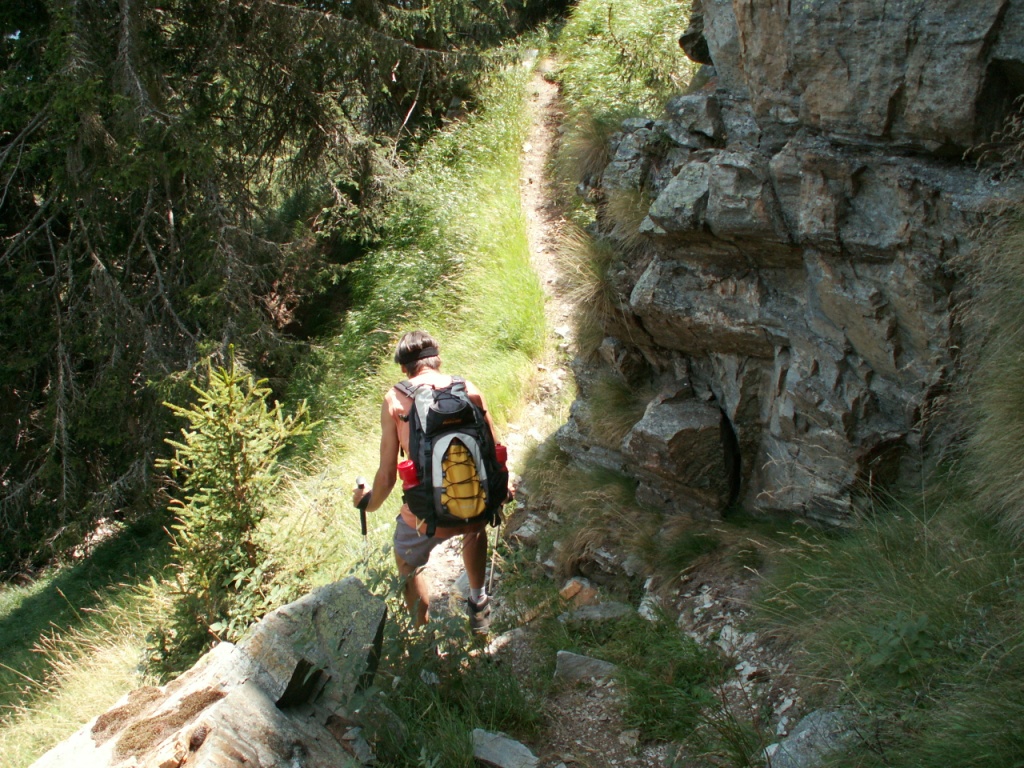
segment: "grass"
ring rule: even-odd
[[[311,363],[309,385],[325,425],[306,472],[295,475],[282,501],[280,513],[266,525],[280,569],[312,585],[324,584],[360,567],[366,552],[386,545],[401,500],[397,493],[371,518],[368,543],[361,541],[357,514],[349,502],[356,475],[371,477],[377,466],[380,399],[401,374],[390,358],[395,340],[405,331],[421,326],[440,340],[443,369],[470,378],[483,390],[499,431],[514,415],[533,378],[533,361],[544,349],[546,333],[542,290],[530,266],[524,219],[518,196],[519,153],[526,127],[523,97],[526,72],[519,67],[492,78],[480,101],[489,106],[440,133],[425,149],[404,185],[402,200],[393,215],[388,248],[366,256],[354,277],[363,300],[358,311],[349,312],[335,339]],[[357,363],[351,352],[353,338],[360,338],[366,360]]]
[[[480,638],[471,635],[463,615],[435,618],[425,627],[414,628],[398,594],[398,580],[388,558],[374,558],[368,570],[371,587],[386,597],[389,612],[380,666],[373,686],[355,703],[376,747],[378,763],[386,768],[434,766],[473,767],[471,735],[473,728],[511,732],[526,740],[537,735],[541,724],[541,710],[531,690],[518,677],[512,666],[497,663],[480,651]]]
[[[147,573],[154,573],[167,547],[160,541],[157,553],[139,553],[139,541],[123,535],[108,543],[91,566],[90,578],[64,570],[36,584],[32,596],[12,594],[10,587],[4,592],[3,647],[4,704],[0,725],[0,767],[19,768],[32,764],[40,754],[68,736],[94,716],[110,708],[125,692],[157,681],[144,671],[148,632],[168,605],[166,592],[156,587],[134,585]],[[143,563],[136,571],[130,567],[133,556]],[[132,583],[113,583],[113,578],[126,576]],[[107,569],[97,573],[96,566],[105,562]],[[10,631],[12,625],[20,630],[15,636]],[[91,583],[95,591],[83,594]],[[60,584],[70,587],[66,593]]]
[[[1024,652],[1020,632],[1022,613],[1020,552],[978,508],[959,477],[936,481],[931,492],[909,500],[897,501],[862,522],[856,533],[838,536],[808,535],[795,537],[779,563],[761,607],[770,629],[802,650],[804,674],[819,684],[821,700],[851,703],[863,713],[876,737],[837,761],[842,765],[1019,765],[1023,710],[1020,692],[1004,684],[1024,673]]]
[[[567,222],[559,236],[557,251],[559,259],[559,270],[567,292],[567,298],[577,309],[573,317],[574,335],[579,355],[584,358],[596,351],[604,337],[603,321],[615,311],[614,292],[610,283],[609,273],[616,256],[614,246],[608,239],[595,236],[581,226]]]
[[[607,220],[612,226],[610,235],[625,253],[635,253],[643,247],[646,241],[644,235],[640,231],[640,226],[648,214],[651,202],[648,194],[644,190],[622,189],[608,189],[605,196],[604,212]]]
[[[970,340],[966,346],[971,374],[967,389],[968,451],[973,486],[981,504],[988,508],[1005,530],[1019,542],[1024,542],[1024,487],[1019,480],[1024,473],[1024,392],[1020,386],[1024,365],[1020,352],[1024,335],[1024,222],[1024,210],[1012,208],[990,218],[982,247],[964,265],[973,297],[963,313]]]
[[[0,767],[17,768],[29,765],[55,743],[69,736],[90,718],[110,708],[126,691],[156,682],[140,671],[139,659],[145,648],[145,618],[133,618],[104,629],[92,627],[85,631],[74,630],[64,635],[44,638],[38,648],[49,667],[48,682],[40,684],[35,681],[31,685],[41,687],[40,706],[27,704],[16,707],[0,731]]]
[[[639,553],[644,542],[654,535],[661,516],[640,506],[635,500],[635,480],[608,470],[582,468],[571,463],[569,457],[551,442],[537,447],[528,459],[525,472],[530,479],[531,505],[541,505],[550,509],[563,521],[550,535],[559,539],[561,545],[556,555],[559,573],[564,576],[575,575],[592,552],[608,542],[615,542],[617,548]]]
[[[0,666],[0,723],[46,694],[48,682],[53,672],[52,655],[41,651],[38,643],[85,631],[94,626],[112,627],[109,615],[136,601],[133,585],[159,572],[168,559],[169,547],[159,519],[152,519],[121,530],[95,547],[90,555],[75,566],[52,571],[27,586],[6,586],[0,593],[0,646],[4,651]]]
[[[683,92],[697,68],[678,47],[677,36],[688,24],[691,3],[674,0],[642,0],[633,3],[622,0],[580,0],[557,36],[556,46],[562,63],[557,73],[567,111],[564,134],[556,152],[554,168],[559,197],[574,221],[584,227],[594,216],[574,194],[579,183],[595,187],[610,159],[609,139],[627,117],[661,115],[668,97]],[[627,237],[630,248],[636,245],[636,232],[620,226],[620,234]]]
[[[622,118],[635,115],[660,114],[668,97],[683,91],[696,67],[681,50],[677,40],[679,32],[687,27],[691,3],[674,0],[643,0],[639,2],[625,2],[621,0],[581,0],[573,10],[558,39],[557,47],[563,63],[557,73],[572,114]]]
[[[664,618],[652,622],[635,615],[612,622],[580,624],[562,621],[555,617],[546,618],[541,627],[539,643],[553,660],[558,650],[565,650],[611,662],[619,667],[617,675],[626,689],[625,725],[639,729],[644,740],[683,740],[698,723],[704,706],[712,701],[711,687],[723,678],[725,668],[720,658],[679,631],[672,622]]]
[[[648,388],[634,386],[618,375],[611,373],[603,373],[594,380],[588,389],[586,415],[584,419],[588,435],[595,443],[618,451],[623,440],[637,423],[642,419],[648,403],[655,394]]]

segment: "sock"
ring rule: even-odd
[[[478,589],[470,588],[470,599],[473,604],[479,606],[487,599],[486,587],[482,587]]]

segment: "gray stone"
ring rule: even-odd
[[[538,758],[524,745],[501,733],[494,733],[479,729],[474,729],[472,736],[474,758],[484,764],[498,768],[536,768],[539,764]]]
[[[704,25],[701,0],[694,0],[691,4],[690,18],[688,26],[679,39],[680,46],[692,61],[703,64],[713,64],[703,31]]]
[[[685,492],[690,497],[712,510],[722,510],[728,501],[729,487],[724,465],[724,452],[722,442],[722,413],[719,408],[694,399],[685,399],[679,402],[654,400],[647,408],[644,417],[630,432],[624,441],[623,453],[632,460],[632,465],[645,475],[657,477],[660,483]]]
[[[524,546],[536,546],[539,542],[539,538],[542,528],[542,524],[539,518],[531,515],[526,518],[518,527],[509,534],[510,537]]]
[[[326,768],[361,765],[323,725],[322,719],[315,713],[280,709],[268,695],[252,680],[229,692],[225,698],[214,706],[191,728],[180,732],[177,744],[189,747],[197,742],[197,734],[206,733],[198,748],[189,755],[187,764],[199,768],[221,768],[228,759],[234,764],[261,765],[291,765],[299,758],[304,768]]]
[[[556,654],[556,667],[553,678],[557,681],[576,682],[594,680],[603,680],[613,677],[617,671],[616,665],[606,661],[561,650]]]
[[[772,358],[776,344],[760,312],[763,290],[757,274],[752,272],[735,275],[719,269],[710,269],[678,262],[654,259],[637,282],[629,298],[630,309],[640,318],[644,328],[656,344],[667,349],[697,354],[713,350],[762,358]]]
[[[601,623],[620,620],[635,614],[635,609],[625,603],[611,601],[593,605],[587,605],[558,616],[560,621],[573,626],[591,623]]]
[[[669,136],[684,146],[689,146],[686,135],[696,133],[714,141],[721,141],[724,137],[720,105],[715,95],[706,91],[672,97],[666,104],[666,113],[669,123],[667,130]]]
[[[755,153],[723,152],[714,155],[709,162],[709,194],[706,219],[709,228],[714,235],[721,238],[754,237],[782,242],[789,242],[788,233],[781,219],[781,213],[763,157]]]
[[[1006,0],[979,0],[967,4],[958,0],[937,0],[927,3],[890,3],[881,5],[871,0],[852,0],[842,3],[790,3],[785,0],[737,0],[733,4],[740,45],[737,60],[760,120],[787,110],[799,115],[800,123],[823,132],[869,140],[883,139],[932,150],[950,144],[965,148],[980,138],[977,108],[985,85],[992,39],[1001,31]],[[782,45],[779,41],[800,41],[795,45]]]
[[[316,700],[327,707],[344,705],[353,693],[371,681],[379,656],[386,610],[381,600],[373,596],[357,579],[349,578],[325,586],[267,615],[244,636],[238,647],[255,661],[259,670],[258,682],[279,706],[290,706]]]
[[[708,46],[710,56],[714,64],[721,88],[741,96],[747,96],[747,80],[742,68],[741,44],[739,31],[732,0],[702,0],[704,15],[703,33]]]
[[[828,754],[837,751],[855,737],[850,717],[847,713],[839,711],[816,710],[803,718],[785,739],[769,746],[764,753],[772,768],[817,768]]]
[[[616,143],[611,163],[607,166],[602,174],[602,186],[606,189],[636,190],[640,188],[650,167],[651,161],[644,151],[651,132],[647,127],[627,126],[633,130],[625,130]]]
[[[384,614],[384,601],[370,595],[358,581],[352,579],[326,586],[264,618],[239,646],[221,642],[185,673],[162,688],[150,687],[135,691],[35,762],[36,768],[55,768],[68,765],[102,768],[116,765],[173,766],[220,766],[242,762],[254,765],[292,765],[298,760],[309,768],[353,768],[360,764],[342,744],[332,726],[353,691],[372,677]]]
[[[648,218],[665,232],[687,232],[702,227],[709,194],[709,168],[706,162],[692,160],[671,180],[650,206]]]

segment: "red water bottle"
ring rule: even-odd
[[[415,466],[412,460],[406,459],[398,464],[397,469],[403,484],[403,490],[407,490],[418,485],[419,481]]]
[[[498,464],[499,464],[502,470],[507,470],[506,462],[507,460],[507,447],[501,444],[495,444],[495,452]]]

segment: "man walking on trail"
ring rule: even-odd
[[[428,620],[431,595],[429,580],[423,570],[434,547],[453,536],[462,535],[462,556],[470,586],[467,608],[472,629],[476,633],[485,634],[489,630],[491,609],[485,587],[487,548],[486,521],[455,527],[437,527],[433,536],[428,535],[426,523],[414,515],[407,504],[403,504],[397,519],[393,541],[396,562],[400,575],[405,578],[405,602],[420,626]],[[399,453],[410,456],[410,415],[414,400],[397,384],[385,394],[381,410],[381,432],[379,465],[371,489],[356,488],[352,502],[358,507],[365,497],[367,512],[380,508],[391,492],[397,480]],[[426,331],[414,331],[404,335],[398,345],[395,358],[412,387],[427,386],[436,390],[452,385],[453,377],[440,373],[441,364],[437,342]],[[465,381],[466,394],[482,411],[493,434],[493,425],[482,393],[469,382]]]

